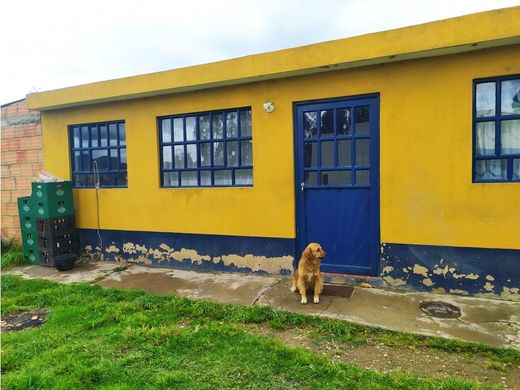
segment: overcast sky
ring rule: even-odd
[[[272,0],[92,0],[86,1],[64,0],[15,0],[2,2],[0,28],[2,44],[0,98],[2,104],[23,98],[27,92],[46,90],[209,62],[400,27],[492,9],[520,5],[520,0]]]

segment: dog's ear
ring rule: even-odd
[[[309,259],[313,257],[312,250],[309,244],[304,250],[302,254],[303,257]]]

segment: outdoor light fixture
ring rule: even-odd
[[[263,105],[264,110],[268,113],[270,113],[274,111],[275,107],[274,103],[270,101],[266,102]]]

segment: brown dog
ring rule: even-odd
[[[298,289],[301,295],[301,304],[306,304],[307,302],[306,289],[313,289],[314,293],[314,303],[319,303],[319,295],[322,291],[323,287],[323,279],[320,270],[320,265],[321,261],[326,255],[326,253],[318,243],[310,243],[302,253],[302,255],[299,261],[298,267],[293,276],[293,284],[290,290],[294,292]]]

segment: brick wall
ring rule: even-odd
[[[17,207],[17,197],[31,195],[31,183],[43,166],[42,138],[39,112],[27,110],[26,99],[1,106],[1,233],[3,237],[19,240],[20,236],[19,221]]]

